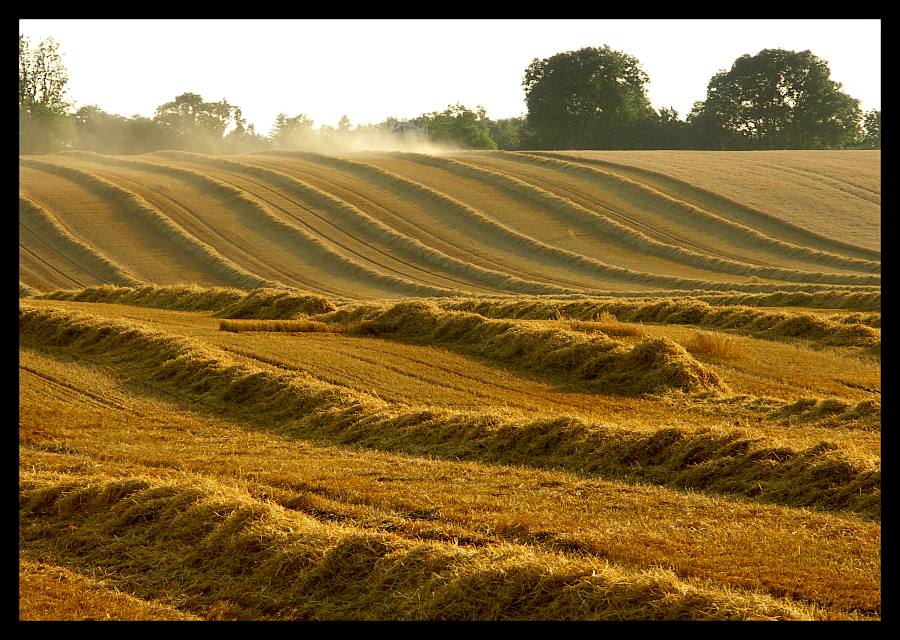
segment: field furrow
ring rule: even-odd
[[[482,168],[454,159],[415,155],[415,160],[443,168],[458,174],[477,178],[510,191],[521,198],[537,202],[560,215],[566,221],[576,220],[596,233],[606,234],[626,246],[630,246],[642,254],[667,258],[680,264],[701,267],[720,274],[733,274],[786,281],[827,282],[846,284],[877,284],[880,280],[879,276],[812,272],[754,265],[715,255],[716,250],[699,252],[684,246],[678,246],[647,235],[646,231],[663,239],[685,245],[669,233],[660,231],[657,223],[651,227],[638,223],[632,215],[624,218],[632,225],[639,224],[644,228],[638,230],[592,211],[566,197],[561,197],[552,192],[559,189],[553,186],[550,191],[519,178],[525,177],[533,181],[535,172],[544,176],[537,179],[544,185],[553,184],[547,181],[551,172],[537,168],[524,173],[513,161],[501,171]],[[606,207],[605,212],[620,217],[618,212]],[[491,157],[490,162],[504,162]],[[521,161],[525,156],[513,156]],[[647,213],[642,211],[641,216],[646,217]],[[565,192],[568,197],[572,192]]]
[[[248,280],[215,260],[215,256],[208,256],[186,236],[180,235],[161,218],[154,218],[154,212],[136,213],[141,205],[130,206],[121,202],[119,198],[124,192],[111,193],[90,186],[91,174],[43,163],[38,170],[28,166],[22,167],[20,187],[23,193],[49,211],[64,224],[72,235],[79,238],[134,274],[141,281],[169,284],[192,282],[208,286],[226,286],[235,284],[236,277],[239,286],[246,284]],[[58,170],[69,172],[65,176],[53,173]],[[253,282],[261,283],[259,278],[252,278]],[[216,263],[225,267],[216,270]]]
[[[558,190],[570,197],[583,198],[587,207],[597,206],[615,216],[622,216],[626,224],[638,224],[650,234],[663,232],[661,239],[725,258],[734,258],[754,264],[775,264],[791,269],[806,271],[821,271],[823,266],[843,272],[880,273],[880,266],[877,261],[846,257],[835,253],[823,252],[768,236],[750,227],[738,223],[662,192],[644,182],[633,180],[613,171],[608,171],[562,154],[545,153],[534,154],[520,153],[506,153],[499,157],[476,156],[471,159],[492,162],[510,160],[541,166],[579,177],[587,181],[571,185],[577,191],[561,188],[566,182],[557,174],[541,180],[543,186]],[[614,203],[621,211],[609,209],[603,201]],[[533,172],[524,174],[534,180]]]
[[[662,191],[756,229],[769,236],[828,252],[869,260],[880,260],[880,235],[873,225],[880,215],[880,207],[872,202],[861,203],[855,198],[849,201],[837,190],[828,189],[826,183],[800,184],[779,179],[779,171],[760,165],[770,161],[790,166],[837,163],[835,170],[848,174],[858,174],[863,184],[877,184],[880,179],[878,163],[869,161],[877,156],[877,152],[856,151],[839,157],[832,152],[760,152],[749,155],[741,152],[662,152],[651,156],[628,152],[579,152],[565,152],[564,159],[596,164],[649,184]]]

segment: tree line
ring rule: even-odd
[[[635,57],[606,46],[584,48],[533,61],[525,70],[522,83],[528,111],[524,116],[497,120],[488,119],[484,107],[469,108],[459,103],[405,122],[429,141],[473,149],[697,149],[720,150],[880,148],[880,110],[862,113],[858,101],[841,91],[841,85],[831,80],[827,63],[810,52],[769,49],[739,57],[729,70],[721,70],[710,79],[705,100],[697,101],[683,121],[673,108],[653,109],[646,94],[649,77]],[[371,135],[391,135],[400,122],[391,117],[380,123],[352,125],[346,115],[335,126],[318,126],[304,114],[279,113],[270,131],[263,136],[243,117],[241,109],[225,100],[206,102],[201,95],[187,92],[157,107],[152,118],[109,114],[96,105],[83,106],[73,112],[65,93],[69,77],[57,44],[51,37],[35,46],[19,35],[19,153],[38,154],[74,149],[120,154],[143,153],[167,148],[210,153],[234,153],[258,150],[321,147],[335,141],[369,140]]]

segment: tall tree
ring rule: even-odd
[[[523,82],[528,110],[527,123],[534,135],[534,142],[552,148],[605,148],[627,146],[627,128],[635,121],[652,119],[656,116],[647,98],[645,86],[649,79],[636,58],[605,46],[601,48],[584,48],[577,51],[557,54],[547,59],[535,59],[525,71]]]
[[[46,153],[61,150],[69,144],[74,131],[74,126],[67,113],[71,105],[66,96],[66,89],[69,78],[54,38],[47,38],[33,48],[28,38],[19,35],[19,143],[20,153]]]
[[[827,63],[808,51],[797,52],[780,49],[765,49],[754,56],[744,55],[737,59],[729,71],[719,71],[709,82],[706,100],[695,105],[689,121],[701,121],[720,129],[726,137],[732,135],[744,140],[750,149],[800,148],[838,148],[851,143],[858,137],[860,115],[859,102],[841,91],[841,85],[831,80]]]

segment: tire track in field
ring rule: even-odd
[[[881,252],[836,240],[791,223],[783,219],[681,179],[654,170],[595,157],[554,152],[534,151],[527,154],[542,157],[553,158],[576,164],[602,167],[625,178],[648,184],[651,188],[660,190],[676,200],[680,199],[708,212],[714,209],[727,211],[740,220],[724,219],[735,224],[756,231],[760,236],[817,253],[830,254],[864,262],[880,262]],[[797,238],[797,245],[792,241],[784,241],[758,230],[757,225],[767,228],[776,233]]]
[[[495,234],[498,223],[445,194],[371,164],[308,152],[279,152],[276,154],[300,158],[311,163],[327,167],[335,167],[346,176],[363,175],[362,182],[380,187],[401,197],[409,197],[414,205],[434,218],[436,223],[458,230],[465,227],[470,233],[464,237],[473,242],[475,238],[486,233],[493,236],[492,253],[496,255],[499,239],[504,251],[519,258],[526,258],[529,263],[540,262],[555,269],[571,273],[573,266],[539,252],[529,253],[527,249],[529,245],[518,238],[508,238],[503,233]],[[586,283],[558,275],[549,275],[545,272],[525,271],[521,268],[495,262],[468,249],[461,249],[467,253],[518,276],[525,278],[537,278],[563,287],[584,290]],[[423,201],[433,201],[437,207],[419,203]],[[488,243],[482,242],[477,246],[484,247]],[[452,218],[447,218],[446,213],[452,213]]]
[[[717,256],[729,261],[745,262],[757,266],[767,266],[767,262],[742,258],[738,261],[731,255],[707,246],[694,243],[685,237],[676,235],[621,211],[613,209],[584,193],[565,188],[529,173],[491,165],[490,169],[516,178],[524,182],[538,185],[541,189],[559,196],[587,209],[599,209],[607,216],[637,230],[647,236],[674,245],[682,245],[698,253]],[[592,224],[588,218],[580,218],[575,221],[603,234],[609,234],[608,229]],[[558,220],[572,220],[563,214]]]
[[[343,224],[354,227],[357,235],[352,234],[326,217],[273,189],[289,202],[308,211],[333,228],[343,232],[364,246],[390,257],[412,269],[424,272],[432,277],[441,277],[466,287],[476,286],[497,293],[550,293],[575,292],[570,289],[562,289],[542,283],[524,281],[508,275],[484,269],[473,264],[464,262],[436,250],[383,224],[349,203],[286,174],[259,166],[235,162],[229,164],[240,171],[249,172],[268,182],[300,195],[304,200],[342,219]],[[454,276],[438,274],[434,268],[440,268]],[[395,253],[388,254],[377,245],[384,245]],[[423,260],[428,268],[416,265]],[[467,277],[471,280],[461,280],[453,276]],[[396,253],[402,253],[406,259],[398,257]]]
[[[253,195],[269,206],[281,212],[290,219],[304,225],[312,233],[337,246],[365,262],[371,263],[384,270],[393,273],[395,278],[409,280],[417,286],[422,286],[436,288],[438,285],[423,278],[394,268],[378,260],[364,255],[333,236],[321,233],[310,223],[267,198],[256,193]],[[360,244],[367,244],[354,236],[344,231],[306,206],[285,196],[275,189],[236,173],[222,172],[227,175],[253,185],[259,189],[272,193],[319,220],[326,223],[339,233],[348,237]],[[410,268],[414,271],[421,271],[432,276],[436,275],[424,269],[420,269],[375,248],[376,253]],[[236,188],[240,187],[237,183],[224,181]],[[454,290],[444,289],[449,292],[455,294]]]
[[[238,347],[239,354],[291,370],[303,372],[332,384],[371,394],[374,388],[379,397],[395,396],[400,402],[417,404],[425,394],[433,402],[446,406],[474,406],[481,402],[497,403],[502,399],[503,405],[529,411],[545,411],[550,405],[561,413],[584,412],[589,413],[597,409],[595,395],[584,399],[577,391],[529,390],[524,386],[553,384],[548,382],[519,377],[500,368],[474,360],[475,366],[484,372],[483,378],[466,371],[471,356],[452,351],[451,359],[458,367],[447,366],[447,358],[411,355],[408,348],[441,351],[439,346],[409,342],[398,347],[390,342],[366,339],[364,343],[345,344],[322,340],[315,340],[315,353],[325,355],[321,362],[314,362],[307,367],[302,363],[309,362],[309,355],[302,351],[293,352],[256,343],[249,348]],[[391,371],[400,377],[440,389],[447,389],[457,393],[457,398],[438,398],[434,393],[401,388],[378,375],[373,376],[353,367],[339,368],[333,364],[342,359],[352,362],[359,362],[374,369]],[[216,346],[231,352],[236,348],[216,341]],[[330,377],[322,377],[323,369],[330,371]],[[284,359],[289,353],[296,363]],[[351,385],[351,381],[359,382],[358,388]],[[465,381],[453,384],[452,379]],[[441,378],[445,373],[450,379]]]
[[[63,279],[68,280],[75,284],[77,288],[82,288],[88,285],[77,280],[56,267],[46,259],[40,256],[28,247],[20,243],[19,245],[19,249],[32,257],[36,264],[44,267],[60,275]],[[39,237],[37,241],[42,241]]]
[[[465,257],[460,259],[474,263],[479,262],[490,270],[500,271],[520,277],[533,277],[533,275],[512,269],[494,260],[490,260],[463,247],[453,244],[386,207],[361,192],[354,189],[339,181],[335,176],[353,183],[359,183],[371,189],[391,194],[390,190],[379,187],[372,182],[364,180],[326,165],[318,165],[313,161],[306,161],[303,166],[276,164],[261,162],[257,163],[271,168],[292,169],[328,185],[332,188],[352,194],[372,209],[380,212],[381,216],[392,221],[394,225],[402,229],[400,232],[412,237],[417,234],[427,237],[429,244],[437,245],[443,253],[455,252]],[[293,160],[301,160],[293,156],[293,152],[281,152],[276,158],[289,158]],[[271,155],[278,152],[260,152],[260,156]],[[323,173],[316,173],[308,167]]]
[[[841,180],[832,176],[779,163],[775,161],[767,162],[756,160],[756,164],[759,166],[769,167],[803,176],[812,179],[816,182],[826,182],[830,187],[869,203],[881,206],[881,193],[867,188],[856,185],[845,180]],[[867,195],[862,197],[855,191],[861,191]]]
[[[122,207],[144,226],[152,229],[164,239],[169,247],[175,247],[205,270],[223,279],[226,284],[243,288],[254,288],[262,286],[277,286],[279,284],[261,279],[228,260],[210,247],[189,234],[164,214],[137,195],[89,172],[56,163],[31,159],[20,159],[20,164],[53,173],[83,186]]]
[[[334,190],[349,192],[368,203],[372,208],[386,212],[394,219],[403,220],[399,216],[385,209],[370,199],[349,188],[319,176],[315,176],[320,183],[324,182],[331,188],[321,189],[311,186],[333,198],[344,208],[356,209],[363,218],[355,223],[356,228],[383,243],[391,249],[403,252],[409,260],[424,260],[434,268],[444,268],[447,272],[469,278],[469,280],[459,280],[449,276],[445,276],[451,280],[470,287],[477,287],[486,291],[503,294],[514,293],[552,293],[557,290],[546,283],[524,280],[516,275],[481,266],[471,261],[474,255],[467,252],[467,260],[460,259],[442,250],[429,246],[413,236],[384,223],[337,195]],[[286,168],[284,166],[258,160],[252,164],[269,170]],[[417,228],[418,235],[434,236]],[[296,178],[288,174],[282,174],[292,179]],[[441,244],[447,244],[442,241],[437,241]]]
[[[128,190],[139,194],[143,192],[144,196],[153,204],[153,200],[158,200],[155,204],[168,203],[164,210],[182,210],[187,213],[190,220],[197,229],[211,237],[220,240],[226,247],[232,249],[225,254],[232,257],[235,253],[241,256],[241,261],[254,266],[254,270],[247,269],[263,280],[269,277],[260,275],[259,269],[270,272],[279,278],[283,278],[289,282],[274,280],[278,284],[304,287],[311,284],[306,281],[296,280],[293,275],[278,269],[269,262],[264,262],[254,255],[251,248],[244,246],[218,230],[216,226],[206,221],[203,216],[177,199],[149,186],[117,174],[111,176],[107,174],[106,179],[122,186]],[[194,231],[190,231],[191,235],[198,236]]]
[[[432,296],[458,295],[457,291],[439,287],[426,283],[417,283],[414,278],[363,256],[339,241],[321,236],[309,223],[293,214],[264,196],[254,193],[254,197],[269,207],[281,212],[288,220],[273,214],[268,210],[272,222],[284,229],[288,229],[302,236],[310,246],[342,265],[354,275],[361,277],[365,280],[374,280],[405,294]],[[220,168],[217,172],[271,193],[315,216],[317,215],[302,205],[294,202],[277,191],[237,173],[232,173]],[[214,165],[218,162],[228,162],[205,156],[181,152],[160,152],[171,158]],[[335,244],[349,253],[357,255],[366,262],[372,262],[400,275],[391,275],[371,268],[331,248],[327,243]],[[227,188],[240,192],[244,191],[240,184],[218,178],[213,178]],[[297,226],[287,220],[297,221],[310,231]]]
[[[97,249],[73,236],[51,213],[32,200],[20,194],[19,199],[19,225],[41,240],[47,246],[81,270],[89,274],[101,282],[129,286],[140,286],[140,282],[133,274],[119,264],[111,260]],[[98,276],[97,270],[103,274]]]
[[[803,271],[773,267],[759,267],[727,259],[718,258],[655,240],[627,226],[599,215],[573,202],[510,175],[449,158],[426,156],[419,154],[399,153],[398,157],[445,169],[459,175],[472,176],[502,187],[558,210],[560,213],[599,225],[612,237],[625,242],[644,252],[675,262],[716,272],[759,277],[792,282],[847,284],[880,284],[880,276],[853,274],[837,274]]]
[[[126,405],[88,390],[71,382],[40,371],[32,366],[20,363],[19,367],[20,375],[24,372],[41,380],[53,387],[62,389],[69,393],[74,398],[80,400],[85,404],[106,410],[112,410],[127,413],[131,415],[138,415],[135,411]]]
[[[532,260],[540,256],[546,264],[569,269],[576,267],[584,274],[595,274],[601,277],[614,280],[624,280],[648,286],[661,286],[690,289],[707,288],[718,290],[724,288],[731,290],[745,286],[739,283],[727,284],[720,282],[654,274],[612,265],[578,253],[546,244],[530,236],[517,231],[462,203],[441,192],[373,165],[340,159],[332,159],[338,163],[347,163],[349,170],[356,170],[386,181],[411,193],[417,198],[434,201],[457,214],[461,214],[466,222],[474,226],[494,242],[501,241],[521,256],[523,250],[532,250],[532,254],[525,254]],[[436,163],[442,161],[427,155],[402,154],[388,154],[402,159],[427,163],[432,160]]]
[[[279,219],[255,200],[248,197],[247,193],[212,177],[189,169],[148,161],[139,161],[103,156],[89,152],[68,152],[77,157],[85,157],[94,162],[129,167],[133,166],[139,169],[174,176],[187,182],[194,182],[224,198],[233,201],[246,213],[254,217],[255,222],[262,222],[262,228],[287,249],[291,255],[300,248],[305,253],[311,248],[318,253],[325,253],[323,262],[343,264],[342,257],[302,230]],[[292,274],[293,278],[303,283],[308,290],[319,290],[338,297],[355,297],[347,292],[329,288],[319,281],[307,278],[299,274]]]

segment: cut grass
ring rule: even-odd
[[[741,358],[743,355],[743,351],[739,343],[730,337],[719,333],[703,332],[698,331],[682,344],[691,354],[702,354],[707,356],[725,360],[732,360]]]

